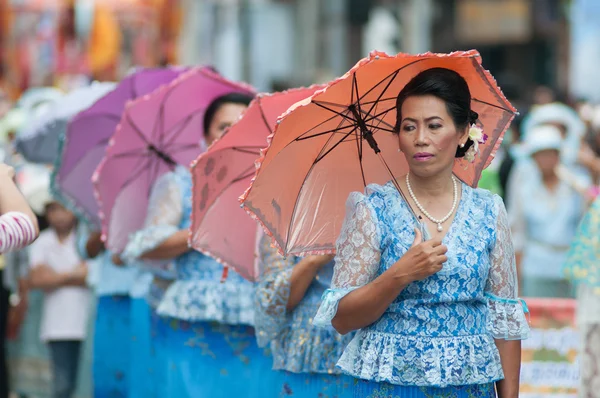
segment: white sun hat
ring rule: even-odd
[[[524,144],[524,148],[527,154],[531,156],[538,152],[546,150],[555,150],[560,151],[563,145],[563,141],[564,141],[558,128],[550,125],[539,125],[531,128],[530,132],[526,138]]]

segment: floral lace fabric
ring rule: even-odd
[[[293,268],[300,259],[292,257],[284,258],[271,246],[269,237],[263,236],[259,246],[259,262],[261,277],[257,285],[255,295],[255,326],[259,345],[263,347],[269,344],[273,355],[273,369],[298,373],[314,373],[337,374],[341,373],[335,366],[344,349],[352,338],[353,334],[342,336],[332,328],[318,328],[311,323],[318,309],[322,294],[330,281],[316,280],[312,283],[299,305],[290,314],[286,309],[290,291],[290,280]],[[331,264],[324,267],[332,267]]]
[[[518,289],[513,247],[506,212],[500,198],[486,191],[473,189],[463,184],[461,201],[454,220],[443,242],[448,248],[448,261],[439,273],[407,286],[379,320],[358,332],[337,363],[344,372],[356,377],[378,382],[383,381],[399,385],[429,386],[440,387],[489,383],[503,378],[501,363],[494,339],[523,339],[527,337],[529,328],[525,314],[526,308],[517,296]],[[413,241],[416,222],[407,205],[392,184],[370,185],[365,194],[352,193],[347,202],[346,219],[337,243],[336,263],[331,289],[324,294],[322,303],[314,322],[319,326],[330,325],[340,300],[351,291],[369,283],[384,272],[408,251]]]
[[[156,311],[161,315],[188,321],[214,321],[234,325],[254,325],[254,312],[252,300],[253,292],[253,285],[231,270],[225,282],[221,283],[224,267],[211,258],[195,251],[190,251],[174,260],[176,281],[169,286]],[[190,223],[192,184],[191,175],[186,168],[178,166],[175,171],[164,175],[156,183],[151,196],[150,205],[146,223],[146,228],[133,236],[126,249],[126,253],[129,258],[136,258],[158,246],[171,235],[179,230],[188,228]]]

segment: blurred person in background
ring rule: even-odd
[[[514,239],[518,268],[520,272],[522,292],[525,297],[573,297],[571,285],[563,276],[562,269],[570,244],[585,208],[585,198],[567,182],[559,178],[557,169],[561,161],[560,151],[563,146],[563,140],[559,129],[551,125],[540,125],[532,128],[524,142],[524,152],[532,160],[529,174],[512,175],[510,183],[509,217]]]
[[[30,250],[30,287],[45,291],[40,332],[40,338],[48,345],[53,375],[53,398],[72,398],[76,387],[80,355],[82,344],[86,337],[88,318],[90,294],[86,286],[87,266],[77,251],[75,232],[77,222],[74,215],[57,202],[49,199],[44,207],[50,228],[42,233]]]
[[[94,397],[109,397],[113,396],[128,397],[130,357],[130,302],[129,293],[137,273],[137,268],[117,266],[112,262],[111,253],[107,251],[101,239],[101,233],[81,225],[78,229],[78,248],[80,256],[90,262],[90,271],[88,277],[88,284],[93,287],[98,298],[93,340],[93,363]]]
[[[579,351],[581,367],[579,391],[579,397],[596,397],[600,388],[600,197],[593,203],[583,220],[574,239],[567,257],[564,268],[565,274],[577,287],[577,325],[582,344]]]

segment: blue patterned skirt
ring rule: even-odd
[[[94,398],[113,397],[128,397],[128,381],[127,375],[130,369],[130,352],[131,330],[130,326],[131,312],[129,296],[100,296],[98,300],[96,319],[94,342],[93,368],[94,386]]]
[[[401,386],[385,383],[380,383],[362,380],[357,380],[354,386],[353,391],[355,398],[496,398],[495,387],[494,383],[478,385],[445,387],[447,388],[423,387]]]
[[[286,371],[276,371],[280,379],[278,382],[279,388],[278,394],[272,396],[275,398],[285,398],[289,397],[308,398],[353,398],[353,388],[358,380],[346,375],[321,374],[315,373],[294,373]]]
[[[163,393],[165,397],[225,398],[236,397],[258,398],[269,397],[277,397],[277,390],[282,386],[276,382],[280,375],[271,370],[272,360],[271,355],[257,346],[253,327],[238,325],[227,325],[211,322],[184,322],[169,318],[160,318],[158,322],[158,343],[164,351],[165,359],[162,369],[167,376]]]
[[[156,335],[156,329],[158,317],[144,298],[131,298],[131,339],[129,348],[130,356],[130,365],[128,377],[129,381],[129,398],[158,398],[166,395],[159,395],[158,386],[164,385],[164,374],[158,371],[159,367],[159,358],[160,354],[157,346]]]

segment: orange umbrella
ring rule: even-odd
[[[398,140],[392,133],[396,120],[396,97],[409,80],[422,71],[437,67],[452,69],[462,75],[468,83],[472,97],[472,109],[479,114],[478,124],[488,136],[487,142],[480,145],[480,156],[472,163],[457,158],[454,170],[457,177],[469,185],[476,186],[483,169],[489,165],[505,131],[516,111],[503,95],[492,76],[481,65],[481,59],[476,50],[449,54],[396,55],[392,56],[376,52],[356,64],[349,72],[309,98],[295,105],[280,120],[269,147],[261,158],[255,179],[242,199],[244,207],[259,220],[284,255],[332,253],[346,212],[344,204],[351,191],[362,191],[370,183],[383,184],[408,171],[404,157],[397,152]]]

